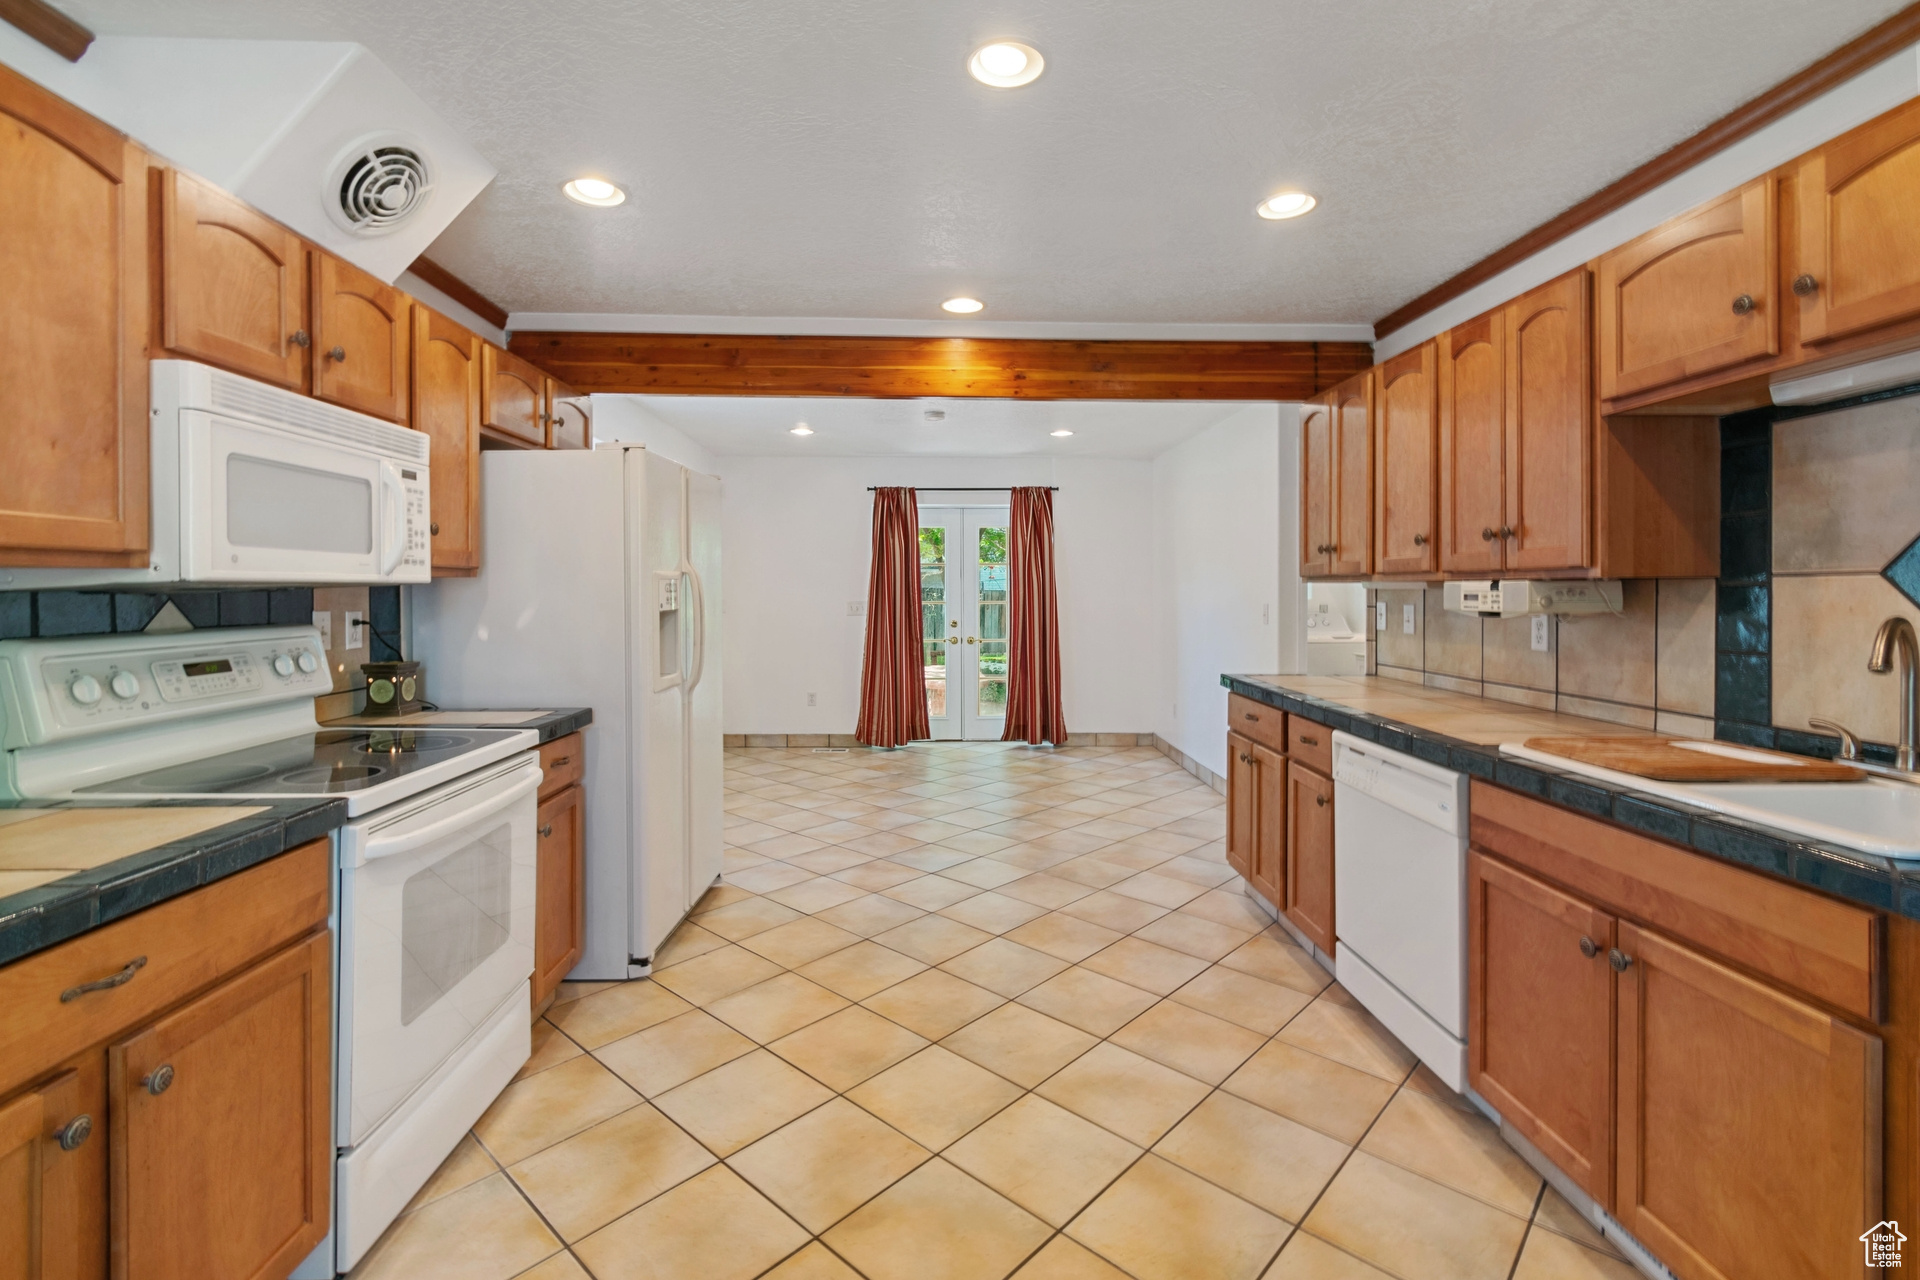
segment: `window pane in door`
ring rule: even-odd
[[[985,716],[1005,715],[1008,652],[1008,629],[1009,567],[1007,561],[1008,530],[1003,527],[985,527],[979,530],[978,548],[979,670],[976,713]]]
[[[947,629],[945,590],[946,586],[945,529],[934,527],[919,529],[921,597],[923,642],[923,669],[929,716],[936,717],[946,716],[946,647],[944,634]]]

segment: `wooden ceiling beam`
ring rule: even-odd
[[[583,392],[721,395],[1011,398],[1016,399],[1303,400],[1372,365],[1372,347],[1360,342],[1079,341],[1036,339],[618,334],[528,331],[511,334],[510,349]]]
[[[1386,315],[1374,324],[1376,340],[1383,339],[1399,328],[1517,264],[1727,148],[1852,77],[1920,41],[1920,4],[1916,2],[1597,192]]]
[[[467,308],[497,328],[505,329],[509,318],[509,313],[458,277],[422,254],[407,267],[412,274]]]

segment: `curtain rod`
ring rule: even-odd
[[[918,491],[923,488],[931,492],[1005,492],[1017,487],[1045,488],[1049,491],[1058,491],[1058,486],[903,486],[914,488]],[[876,491],[879,486],[867,486],[867,492]]]

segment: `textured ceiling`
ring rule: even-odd
[[[1617,177],[1897,10],[1906,0],[1192,0],[939,0],[653,0],[59,0],[99,33],[352,40],[367,44],[501,171],[431,250],[436,259],[512,311],[924,319],[956,292],[987,299],[989,320],[1098,322],[1369,322]],[[1025,90],[991,91],[965,76],[967,52],[993,37],[1026,39],[1046,55],[1046,74]],[[589,171],[622,183],[631,198],[612,212],[574,207],[557,193],[562,180]],[[1294,185],[1319,195],[1321,208],[1296,222],[1263,223],[1251,208],[1273,190]]]

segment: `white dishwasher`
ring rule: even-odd
[[[1334,734],[1336,969],[1340,983],[1454,1090],[1466,1088],[1466,919],[1467,779],[1464,775],[1336,730]]]

